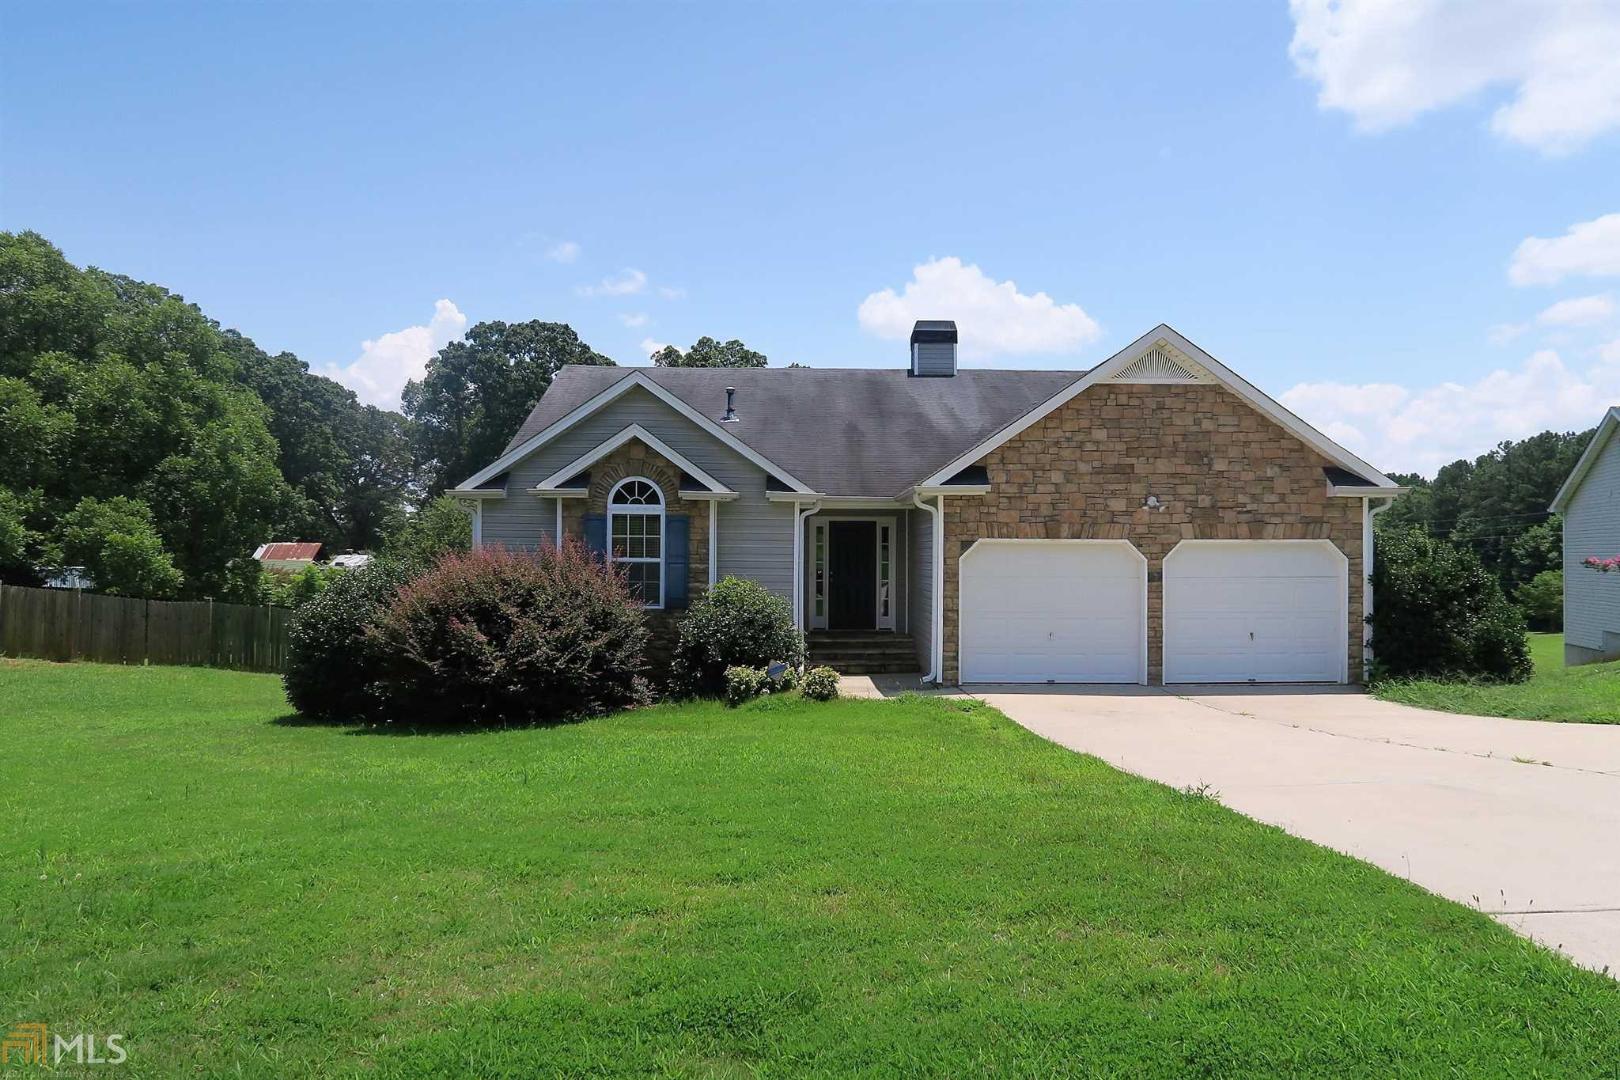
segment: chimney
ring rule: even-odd
[[[920,377],[951,377],[957,373],[957,347],[958,337],[956,324],[949,320],[920,320],[915,323],[910,339],[910,375]]]
[[[734,404],[735,387],[729,386],[725,388],[726,398],[726,404],[725,411],[721,419],[721,423],[733,423],[738,422],[740,418],[736,415]]]

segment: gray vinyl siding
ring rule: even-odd
[[[718,571],[721,576],[733,575],[757,581],[776,594],[791,600],[793,507],[765,500],[766,471],[717,441],[714,436],[638,387],[572,427],[510,469],[506,499],[486,501],[483,506],[482,543],[527,549],[554,542],[555,500],[530,494],[536,484],[632,424],[638,424],[740,496],[737,500],[718,503]]]
[[[913,374],[920,376],[947,376],[954,375],[956,368],[956,345],[948,342],[919,342],[913,345]]]
[[[930,667],[933,621],[933,560],[932,556],[933,518],[929,512],[914,509],[910,512],[909,545],[910,589],[909,593],[908,622],[917,647],[917,656],[920,670],[926,673]]]
[[[1605,634],[1620,635],[1620,573],[1601,573],[1582,566],[1582,560],[1591,556],[1607,558],[1620,553],[1620,439],[1611,435],[1566,507],[1564,518],[1565,642],[1596,650],[1606,649]]]

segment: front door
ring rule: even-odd
[[[870,630],[876,627],[876,572],[877,558],[876,541],[877,525],[870,521],[835,521],[828,522],[828,627],[834,630]]]

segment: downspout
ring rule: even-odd
[[[717,514],[719,501],[711,499],[708,503],[708,525],[709,529],[708,560],[708,584],[711,591],[717,582],[717,559],[718,543]]]
[[[1375,595],[1372,583],[1375,555],[1374,518],[1394,504],[1394,498],[1388,498],[1379,506],[1373,508],[1371,497],[1363,500],[1364,508],[1362,546],[1363,564],[1363,683],[1370,678],[1373,660],[1371,619],[1374,609]]]
[[[913,502],[916,507],[929,513],[932,519],[931,542],[933,589],[932,587],[930,661],[931,669],[923,681],[936,684],[942,681],[943,653],[943,549],[943,495],[938,496],[937,505],[931,506],[923,502],[920,494],[913,491]]]
[[[803,525],[805,520],[819,509],[821,501],[817,500],[806,504],[796,502],[792,503],[794,532],[793,543],[793,565],[794,569],[793,602],[795,625],[801,632],[805,631],[803,605]]]
[[[482,499],[473,503],[472,511],[471,532],[472,548],[478,551],[482,545]]]
[[[555,499],[555,521],[554,544],[559,551],[563,547],[564,539],[564,514],[562,497],[558,495]]]

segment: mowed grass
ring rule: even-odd
[[[58,1032],[124,1033],[129,1054],[120,1076],[940,1075],[1294,1075],[1615,1076],[1620,1068],[1620,986],[1518,938],[1482,915],[1223,809],[1046,744],[977,703],[766,700],[733,712],[714,705],[661,707],[553,729],[428,736],[378,735],[289,723],[276,679],[224,671],[0,662],[7,770],[0,806],[0,1024],[43,1020]]]
[[[1373,686],[1375,695],[1386,700],[1457,713],[1573,723],[1620,724],[1620,662],[1565,668],[1563,661],[1563,634],[1533,633],[1528,636],[1536,673],[1527,683],[1504,685],[1458,681],[1424,680],[1389,680]]]

